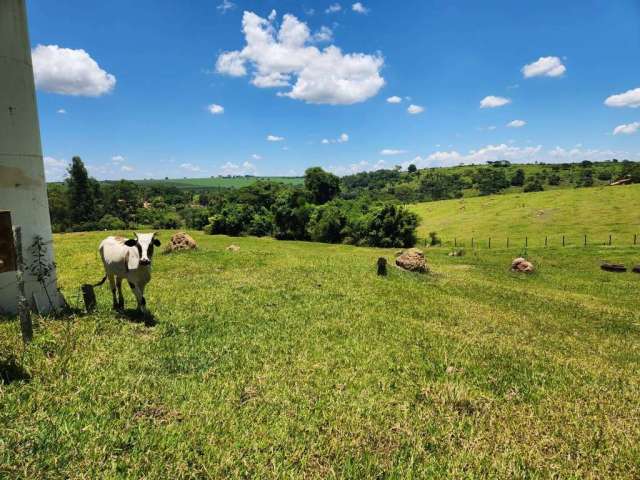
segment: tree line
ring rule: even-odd
[[[49,184],[49,204],[53,231],[119,230],[146,227],[157,229],[194,228],[213,234],[271,236],[280,239],[301,240],[385,247],[409,247],[415,244],[419,217],[396,203],[380,201],[371,202],[363,197],[349,199],[341,196],[343,186],[340,178],[317,167],[310,168],[305,172],[304,185],[298,186],[269,181],[258,181],[251,185],[237,189],[215,189],[199,192],[158,184],[139,184],[130,181],[100,182],[90,177],[81,159],[74,156],[68,170],[68,176],[63,184]]]

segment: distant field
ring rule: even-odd
[[[529,256],[539,270],[526,278],[507,270],[516,251],[478,250],[460,258],[447,257],[448,248],[426,251],[433,273],[424,277],[391,269],[388,277],[376,277],[374,265],[380,255],[392,261],[395,250],[193,234],[200,247],[196,252],[154,257],[154,277],[147,290],[147,300],[158,324],[146,326],[130,311],[120,317],[111,311],[108,287],[97,288],[98,312],[64,319],[39,319],[33,345],[21,347],[16,319],[0,321],[0,374],[30,376],[29,381],[0,382],[0,478],[21,479],[52,478],[263,478],[505,478],[640,478],[640,319],[637,298],[640,275],[603,273],[598,264],[604,258],[632,265],[640,262],[640,248],[530,249]],[[79,305],[79,285],[102,277],[96,247],[107,232],[55,235],[60,285],[72,305]],[[237,254],[224,250],[231,242],[241,247]],[[132,293],[126,288],[127,307],[134,305]]]
[[[208,178],[190,178],[178,179],[156,180],[136,180],[135,182],[142,185],[157,184],[168,186],[174,186],[180,188],[239,188],[250,185],[259,180],[266,180],[270,181],[296,185],[304,183],[304,177],[234,177],[230,178],[218,177]]]
[[[483,244],[488,243],[488,238],[492,236],[492,246],[504,246],[508,235],[513,242],[522,243],[527,235],[531,245],[543,245],[545,235],[549,236],[549,241],[556,245],[561,244],[563,234],[567,244],[582,244],[586,233],[588,242],[601,244],[608,241],[608,235],[612,234],[613,244],[630,245],[633,241],[633,235],[637,234],[640,245],[640,185],[565,189],[541,192],[497,195],[416,204],[408,207],[423,219],[419,231],[419,237],[426,237],[428,233],[435,230],[444,241],[453,241],[454,237],[468,245],[472,237]]]

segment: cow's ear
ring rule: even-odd
[[[128,247],[132,247],[136,246],[137,242],[137,240],[133,239],[129,239],[124,242],[124,244]]]
[[[160,240],[156,238],[154,238],[153,243],[154,246],[159,247],[161,244]]]

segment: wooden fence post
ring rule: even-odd
[[[610,247],[612,243],[612,238],[611,234],[609,234],[609,238],[608,243]]]
[[[488,247],[490,250],[491,246],[491,237],[489,237],[488,242]]]
[[[584,235],[584,246],[587,246],[587,235]]]
[[[529,247],[528,246],[528,236],[526,236],[525,239],[525,248]]]
[[[16,264],[17,266],[16,273],[18,292],[18,298],[17,307],[22,337],[24,343],[30,343],[33,337],[33,329],[29,306],[26,298],[24,282],[24,262],[22,244],[22,234],[20,226],[13,226],[14,243],[16,250]]]
[[[638,244],[637,243],[637,234],[634,234],[634,245]]]
[[[507,248],[509,248],[509,237],[507,237]]]
[[[471,247],[474,248],[474,239],[472,236],[471,241]]]
[[[548,245],[548,236],[545,236],[545,247],[549,246]]]
[[[562,245],[564,248],[565,244],[565,237],[563,234],[562,239]]]
[[[457,240],[454,236],[454,247],[457,247]]]

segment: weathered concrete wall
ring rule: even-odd
[[[27,251],[35,235],[41,235],[47,244],[51,262],[54,259],[42,153],[29,38],[24,0],[0,0],[0,209],[11,210],[12,224],[21,226],[24,246],[23,251],[26,264],[33,260]],[[17,292],[14,272],[0,273],[0,311],[15,313]],[[44,291],[33,278],[27,275],[25,279],[28,299],[35,293],[39,307],[44,307],[48,305]],[[48,289],[55,302],[59,302],[54,272],[53,280]]]

